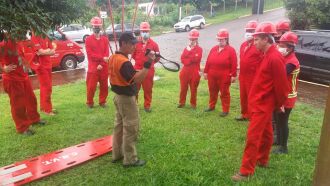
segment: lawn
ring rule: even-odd
[[[144,113],[142,102],[140,106],[141,124],[138,146],[139,157],[148,161],[145,167],[125,169],[119,164],[111,164],[111,153],[86,163],[35,182],[31,185],[182,185],[234,185],[230,178],[239,168],[242,154],[244,148],[247,124],[234,121],[234,117],[239,114],[239,96],[237,83],[233,84],[231,88],[232,97],[231,112],[227,118],[219,118],[220,106],[218,102],[216,112],[206,113],[202,111],[207,107],[208,99],[207,82],[202,80],[198,90],[198,105],[197,110],[192,110],[188,106],[182,109],[177,108],[179,82],[177,74],[158,69],[157,74],[162,78],[155,82],[152,107],[153,113]],[[85,83],[81,81],[73,84],[53,87],[53,100],[55,108],[60,112],[56,117],[41,116],[49,122],[46,126],[35,126],[36,135],[29,137],[16,134],[13,122],[11,118],[8,97],[4,94],[0,94],[0,144],[0,167],[22,160],[33,157],[111,134],[113,129],[114,111],[112,100],[114,94],[111,92],[108,97],[109,107],[105,109],[98,107],[91,109],[85,108]],[[292,114],[290,121],[289,155],[271,155],[270,168],[266,169],[257,168],[255,175],[250,182],[243,183],[240,185],[311,185],[315,159],[318,147],[321,127],[324,111],[302,103],[298,103]],[[36,91],[37,97],[40,91]]]
[[[233,20],[245,15],[251,15],[252,13],[252,7],[250,6],[247,8],[239,6],[236,11],[232,8],[233,9],[229,9],[224,13],[223,11],[219,12],[216,12],[216,15],[213,17],[209,17],[209,15],[206,19],[206,22],[211,24],[215,24],[222,23],[226,21]],[[273,9],[283,7],[283,0],[265,0],[264,7],[264,11],[265,11]]]

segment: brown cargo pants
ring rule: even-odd
[[[115,94],[113,99],[115,106],[116,110],[113,135],[112,156],[112,160],[118,160],[124,157],[123,164],[126,165],[135,163],[138,159],[137,157],[136,144],[138,135],[139,127],[139,112],[138,107],[135,96],[131,96],[121,95]]]

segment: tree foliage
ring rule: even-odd
[[[311,26],[316,27],[323,29],[330,29],[330,1],[328,0],[285,0],[285,6],[288,11],[289,18],[290,18],[293,30],[294,29],[307,29],[311,27]]]
[[[0,3],[0,33],[2,36],[5,31],[12,39],[24,39],[26,31],[31,29],[37,34],[41,34],[45,35],[48,30],[54,29],[55,25],[69,23],[74,20],[76,20],[83,15],[86,8],[87,8],[85,0],[1,0]]]

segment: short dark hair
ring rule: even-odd
[[[120,36],[119,41],[119,46],[121,47],[123,42],[127,43],[131,43],[133,44],[137,43],[137,39],[134,37],[132,33],[128,32],[125,32]]]
[[[257,37],[260,37],[262,39],[268,38],[268,43],[273,44],[274,42],[272,38],[273,36],[269,34],[258,34]]]

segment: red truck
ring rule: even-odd
[[[82,62],[85,60],[85,56],[81,46],[77,43],[73,41],[65,39],[65,37],[58,36],[56,37],[52,37],[52,42],[53,46],[55,49],[55,54],[51,56],[51,60],[52,62],[53,68],[61,69],[65,70],[74,69],[77,67],[77,64]],[[24,56],[27,61],[30,61],[34,55],[33,46],[33,45],[30,40],[26,40],[22,42],[24,47]],[[1,78],[1,71],[0,73],[0,80]],[[30,66],[33,67],[33,65]]]

